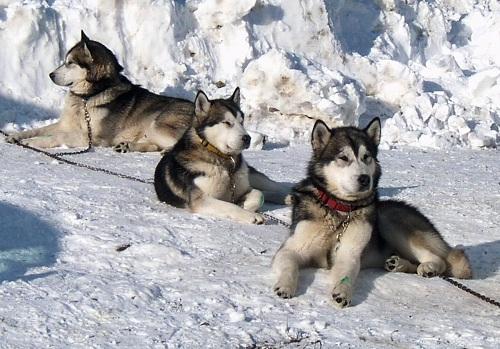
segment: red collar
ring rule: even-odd
[[[349,213],[347,212],[351,212],[356,209],[356,206],[345,204],[333,199],[326,193],[316,188],[314,192],[317,197],[323,204],[327,206],[331,209],[337,211]]]

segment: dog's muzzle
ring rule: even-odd
[[[360,175],[358,178],[359,190],[362,191],[369,189],[370,185],[370,176],[369,176],[365,174],[364,175]]]

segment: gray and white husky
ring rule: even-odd
[[[176,207],[187,208],[192,212],[232,219],[245,223],[260,224],[264,223],[264,217],[256,212],[264,202],[264,195],[268,201],[283,204],[289,189],[286,185],[275,182],[253,168],[247,165],[241,153],[250,145],[251,138],[243,126],[244,115],[240,109],[240,92],[238,87],[230,98],[210,100],[202,91],[198,92],[195,101],[195,117],[192,125],[171,151],[164,155],[155,170],[155,187],[157,195],[160,200]]]
[[[54,83],[69,88],[60,118],[56,123],[43,127],[26,131],[11,135],[7,141],[11,142],[17,140],[34,147],[49,148],[61,146],[82,147],[87,145],[88,135],[85,117],[85,103],[91,120],[92,140],[95,146],[113,147],[118,152],[137,151],[145,152],[149,151],[168,150],[176,143],[191,124],[195,105],[191,101],[158,95],[131,83],[121,72],[123,69],[112,52],[101,43],[89,39],[82,30],[80,42],[68,51],[63,64],[49,75]]]
[[[292,192],[293,206],[291,234],[274,256],[273,268],[278,277],[273,290],[281,298],[288,298],[294,295],[297,287],[300,268],[313,266],[330,269],[331,295],[334,304],[339,307],[350,305],[354,284],[361,267],[382,267],[391,272],[406,272],[428,277],[444,274],[459,278],[468,278],[472,276],[468,259],[462,250],[450,247],[429,220],[415,208],[403,202],[390,200],[382,201],[378,199],[377,188],[381,172],[377,157],[381,128],[378,117],[364,129],[344,127],[330,129],[321,121],[317,121],[312,132],[312,142],[313,154],[308,167],[308,177],[295,186]]]

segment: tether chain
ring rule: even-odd
[[[28,145],[23,143],[19,140],[13,138],[13,143],[23,148],[28,149],[47,156],[56,160],[67,164],[97,172],[101,172],[110,175],[125,179],[147,184],[154,184],[153,180],[147,180],[101,168],[69,160],[61,157],[67,155],[74,155],[86,153],[91,150],[93,145],[92,140],[91,118],[87,106],[88,98],[82,98],[84,103],[85,120],[87,125],[88,147],[84,150],[72,152],[63,152],[53,153],[37,148]],[[10,135],[0,129],[0,133],[6,137]]]
[[[330,227],[335,229],[333,231],[339,230],[337,229],[340,227],[343,229],[340,229],[336,235],[336,240],[335,253],[337,253],[337,252],[340,247],[341,240],[343,235],[347,229],[348,226],[350,222],[350,218],[351,218],[350,212],[348,212],[347,216],[341,223],[338,227],[334,227],[332,226]]]
[[[488,303],[500,308],[500,302],[499,302],[488,297],[480,293],[475,291],[461,283],[448,277],[449,276],[440,275],[439,277],[447,282],[464,291]]]
[[[290,228],[291,226],[291,224],[285,221],[273,216],[266,213],[261,213],[261,215],[268,219],[270,221],[276,222],[279,225],[281,225],[287,228]]]
[[[62,158],[61,156],[68,155],[75,155],[88,152],[92,147],[92,134],[90,124],[90,115],[87,109],[86,99],[84,101],[85,119],[87,123],[89,141],[88,148],[81,151],[65,153],[51,153],[22,143],[16,139],[13,140],[14,144],[47,156],[67,164],[97,172],[101,172],[110,175],[146,184],[154,184],[154,181],[150,180],[146,180],[101,168],[80,163]],[[500,308],[500,303],[482,294],[471,289],[463,284],[448,277],[442,275],[439,277],[452,285],[488,303]],[[266,213],[260,213],[267,219],[285,227],[290,228],[291,224]],[[337,243],[335,250],[338,250],[342,236],[346,229],[349,222],[349,215],[348,218],[341,223],[343,229],[336,235]],[[0,129],[0,133],[6,137],[10,135]]]
[[[153,180],[146,180],[124,174],[93,166],[77,162],[63,158],[55,153],[51,153],[28,145],[24,144],[17,140],[14,140],[13,143],[19,146],[36,152],[47,156],[61,162],[78,167],[88,169],[92,171],[105,173],[111,175],[118,177],[135,181],[147,184],[154,184]],[[6,137],[10,136],[8,134],[1,130],[0,129],[0,133]],[[68,155],[68,152],[63,154]]]
[[[88,98],[82,98],[83,102],[84,114],[84,118],[86,122],[87,129],[88,145],[86,149],[78,151],[70,152],[65,152],[51,153],[54,155],[59,156],[72,155],[76,155],[85,153],[89,152],[92,148],[93,144],[92,143],[92,138],[91,119],[89,111],[87,106]]]

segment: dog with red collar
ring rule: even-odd
[[[350,305],[356,279],[362,267],[379,267],[391,272],[401,272],[416,273],[427,278],[443,274],[460,278],[471,278],[469,261],[462,250],[451,248],[430,221],[414,207],[399,201],[379,201],[377,190],[381,170],[377,157],[381,133],[380,119],[374,118],[366,128],[344,127],[329,129],[323,121],[316,121],[311,139],[313,153],[308,168],[308,177],[295,186],[292,192],[293,211],[290,235],[273,258],[273,269],[277,277],[273,292],[283,298],[294,297],[298,285],[299,269],[307,267],[328,268],[332,285],[330,294],[334,305],[341,308]]]

